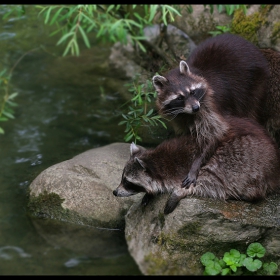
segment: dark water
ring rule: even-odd
[[[27,209],[28,198],[27,194],[29,185],[41,171],[56,163],[61,162],[87,150],[114,142],[123,141],[124,129],[116,124],[121,120],[119,107],[125,101],[117,89],[124,83],[107,74],[103,65],[110,52],[110,47],[95,45],[89,50],[82,49],[80,57],[60,57],[65,46],[55,46],[59,37],[49,37],[50,28],[43,25],[43,19],[38,19],[36,11],[29,5],[26,17],[6,21],[0,20],[0,71],[5,67],[10,70],[21,56],[25,55],[15,68],[12,77],[10,91],[20,93],[15,100],[19,105],[15,110],[15,119],[7,122],[0,122],[0,126],[6,131],[0,138],[0,275],[136,275],[141,274],[133,259],[129,255],[124,238],[124,233],[120,231],[108,231],[48,221],[32,219],[28,216]],[[1,18],[7,7],[0,5]]]

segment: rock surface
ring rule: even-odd
[[[71,159],[52,166],[42,172],[30,185],[30,197],[29,208],[33,215],[61,220],[81,224],[111,228],[124,226],[124,215],[132,203],[141,195],[120,199],[115,197],[112,192],[120,183],[124,165],[129,158],[129,143],[114,143],[106,146],[90,150],[78,155]]]
[[[279,264],[280,258],[280,195],[272,196],[266,200],[255,204],[238,201],[221,202],[213,199],[189,198],[181,200],[180,204],[170,215],[164,215],[163,210],[168,195],[164,195],[156,199],[144,208],[139,202],[133,204],[126,216],[125,236],[127,241],[130,253],[144,275],[202,275],[204,268],[200,262],[200,257],[208,251],[221,258],[226,251],[236,249],[245,254],[249,243],[260,242],[266,249],[266,258]]]
[[[141,205],[142,194],[124,198],[115,197],[112,192],[120,182],[124,165],[129,158],[129,143],[114,143],[109,145],[87,151],[71,159],[50,167],[41,173],[30,185],[30,197],[29,208],[34,216],[68,222],[78,225],[86,225],[112,229],[117,228],[125,230],[125,238],[131,255],[144,275],[199,275],[203,273],[203,268],[199,259],[202,254],[209,251],[220,257],[228,250],[233,248],[244,252],[249,244],[253,242],[259,242],[267,249],[266,258],[280,264],[280,196],[276,195],[257,203],[248,203],[240,201],[221,202],[213,199],[199,198],[186,198],[182,200],[177,208],[170,215],[164,215],[163,210],[168,195],[158,196],[145,207]],[[51,196],[56,195],[56,200]]]

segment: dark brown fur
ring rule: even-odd
[[[223,200],[234,199],[248,201],[256,201],[264,198],[269,194],[279,192],[280,188],[280,155],[277,146],[263,127],[253,120],[245,118],[239,118],[227,116],[226,119],[228,126],[227,132],[218,143],[216,149],[205,165],[200,169],[196,185],[186,189],[181,187],[181,179],[188,172],[191,167],[194,156],[199,149],[195,138],[189,135],[177,137],[165,141],[153,149],[144,149],[131,143],[131,156],[124,168],[121,183],[113,192],[115,196],[123,197],[133,195],[140,192],[146,193],[142,200],[142,204],[146,204],[155,196],[162,193],[171,193],[163,212],[167,214],[173,211],[176,207],[181,199],[187,196],[210,197]]]
[[[268,82],[266,94],[266,99],[264,108],[265,118],[265,126],[271,135],[276,141],[280,148],[280,52],[272,49],[260,49],[263,54],[267,60],[269,64],[270,73],[270,77]]]
[[[186,63],[181,62],[179,67],[168,72],[165,77],[157,76],[153,77],[153,82],[158,94],[156,103],[160,114],[167,117],[172,116],[172,124],[177,135],[184,134],[190,134],[195,135],[199,146],[199,150],[188,174],[183,181],[182,186],[189,187],[196,184],[196,179],[200,168],[212,155],[218,143],[228,132],[228,125],[225,117],[229,115],[254,119],[261,124],[265,125],[265,118],[263,106],[267,92],[267,83],[269,76],[269,67],[266,59],[257,47],[239,36],[230,34],[224,34],[209,39],[199,45],[190,56]],[[180,99],[175,99],[176,95]]]

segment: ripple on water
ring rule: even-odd
[[[0,40],[2,41],[3,40],[7,40],[12,38],[16,36],[16,33],[6,32],[2,32],[0,35]]]
[[[14,256],[14,255],[18,256],[22,258],[26,258],[31,257],[31,255],[27,253],[22,249],[20,247],[14,246],[2,246],[4,247],[0,247],[0,258],[8,260],[12,259]],[[14,254],[15,253],[17,254]]]

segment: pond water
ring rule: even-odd
[[[50,27],[44,26],[43,19],[37,17],[38,12],[28,5],[26,16],[9,20],[0,20],[0,71],[4,68],[11,69],[18,62],[13,72],[10,91],[19,93],[15,101],[19,106],[15,108],[15,119],[0,123],[5,132],[0,138],[0,275],[140,275],[140,271],[128,252],[124,237],[124,232],[93,229],[85,227],[35,219],[28,216],[27,209],[29,185],[42,171],[50,166],[68,159],[87,150],[115,142],[123,142],[124,128],[117,125],[120,120],[120,106],[124,103],[124,99],[116,89],[123,82],[107,75],[102,65],[110,53],[110,46],[93,46],[90,50],[82,49],[80,57],[61,57],[65,46],[56,46],[59,37],[49,37]],[[0,18],[7,10],[7,5],[0,5]],[[104,237],[101,245],[100,238],[93,239],[97,235]],[[89,248],[93,248],[94,252],[89,252]],[[71,231],[72,235],[66,235]]]

